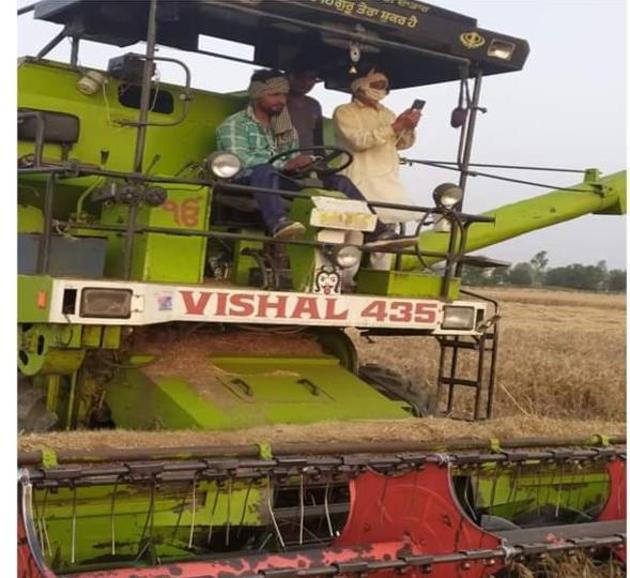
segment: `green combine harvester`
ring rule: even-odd
[[[18,412],[20,433],[38,433],[42,449],[19,451],[18,563],[20,577],[147,578],[285,578],[319,576],[499,576],[512,561],[583,550],[595,560],[625,560],[625,439],[613,438],[495,440],[492,444],[458,440],[448,443],[401,441],[315,443],[291,438],[277,443],[137,447],[130,440],[134,430],[161,432],[165,439],[181,430],[235,432],[256,426],[375,420],[392,425],[431,414],[470,420],[491,419],[498,341],[498,302],[460,288],[463,266],[494,267],[505,264],[468,254],[509,238],[587,214],[625,215],[626,172],[604,176],[589,168],[581,183],[477,216],[462,211],[483,76],[521,70],[529,52],[527,41],[478,27],[475,19],[414,0],[109,0],[44,0],[20,11],[63,27],[37,56],[20,59],[18,111]],[[298,53],[319,57],[326,87],[347,92],[353,67],[366,61],[387,68],[393,90],[450,81],[475,84],[460,112],[459,183],[436,186],[431,206],[396,206],[418,214],[415,247],[369,246],[363,240],[376,226],[375,208],[393,208],[386,203],[349,201],[340,192],[323,188],[322,176],[339,170],[333,159],[353,157],[329,139],[305,172],[298,191],[283,191],[292,217],[308,229],[301,240],[278,240],[267,236],[252,193],[278,194],[233,182],[241,167],[238,157],[215,148],[215,129],[228,116],[244,107],[243,96],[193,90],[185,53],[201,53],[199,35],[255,45],[252,64],[286,70]],[[354,327],[367,337],[424,335],[440,343],[440,361],[435,391],[427,391],[387,368],[360,360],[346,329]],[[82,40],[121,47],[105,71],[88,69],[78,64]],[[94,430],[90,447],[51,451],[44,440],[75,435],[74,430]],[[156,72],[164,62],[181,68],[182,85],[156,82]],[[67,37],[72,43],[70,62],[47,61],[46,54]],[[392,254],[391,266],[378,270],[370,267],[370,253]],[[180,49],[181,59],[159,56],[156,45]],[[475,376],[464,374],[461,359],[474,355]],[[147,44],[144,55],[124,50],[140,40]]]

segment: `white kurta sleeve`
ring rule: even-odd
[[[355,114],[351,109],[342,106],[337,108],[333,114],[333,118],[336,130],[341,134],[354,150],[359,151],[363,151],[378,145],[382,145],[396,140],[396,136],[391,124],[384,125],[373,128],[367,128],[362,125],[360,116]]]
[[[400,138],[396,144],[396,148],[400,150],[406,149],[412,147],[415,142],[415,130],[406,130],[401,133]]]

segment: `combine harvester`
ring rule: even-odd
[[[529,53],[526,41],[478,27],[475,19],[412,0],[336,0],[128,1],[45,0],[23,10],[64,28],[38,55],[19,61],[19,221],[19,415],[21,432],[39,432],[40,445],[19,451],[19,576],[33,578],[70,575],[85,578],[286,578],[316,576],[499,576],[513,562],[582,550],[594,560],[625,560],[625,438],[546,439],[430,442],[359,439],[322,445],[302,439],[174,447],[166,441],[181,430],[238,434],[253,426],[377,420],[392,427],[429,413],[429,395],[386,368],[360,364],[346,328],[356,328],[367,336],[428,336],[440,342],[437,415],[477,420],[491,418],[498,339],[498,303],[460,289],[462,266],[494,267],[499,264],[467,253],[526,232],[591,213],[625,214],[625,172],[604,177],[588,169],[582,183],[481,215],[466,214],[461,209],[483,76],[521,70]],[[156,44],[197,53],[199,34],[255,45],[255,65],[285,69],[304,50],[320,58],[327,87],[346,90],[353,66],[373,62],[387,68],[393,89],[451,81],[474,82],[472,96],[453,118],[462,130],[458,156],[459,184],[436,186],[433,206],[402,208],[418,212],[417,243],[412,248],[364,246],[363,236],[375,227],[374,209],[389,204],[353,202],[322,188],[321,177],[352,161],[351,154],[332,145],[316,151],[314,163],[297,176],[302,190],[288,193],[293,217],[308,228],[304,240],[282,242],[266,237],[249,188],[232,182],[240,167],[239,158],[214,149],[215,129],[225,117],[244,106],[243,97],[192,90],[190,68],[181,60],[157,55]],[[146,54],[122,53],[110,61],[106,72],[79,66],[79,48],[83,39],[123,47],[145,40]],[[155,82],[156,71],[164,62],[181,67],[183,86]],[[46,54],[66,37],[73,43],[69,64],[45,60]],[[161,431],[161,447],[134,446],[131,430]],[[369,267],[369,252],[392,253],[391,266],[377,270]],[[91,428],[90,447],[75,449],[69,440]],[[464,375],[460,362],[466,354],[475,356],[476,375]],[[474,393],[466,404],[454,394],[462,390]]]

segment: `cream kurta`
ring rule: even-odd
[[[333,114],[337,146],[349,150],[354,156],[354,161],[344,172],[364,195],[368,200],[404,204],[410,204],[407,192],[399,174],[399,158],[397,150],[411,147],[415,141],[415,131],[404,131],[398,139],[391,125],[397,116],[389,109],[379,104],[377,109],[365,105],[355,99],[353,102],[338,107]],[[419,219],[422,214],[386,209],[376,209],[382,222],[400,222]]]

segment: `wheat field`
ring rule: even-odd
[[[500,301],[500,337],[497,367],[494,417],[569,418],[583,420],[625,421],[626,377],[626,300],[623,294],[602,294],[531,289],[494,288],[475,291]],[[356,333],[352,335],[358,348],[361,362],[375,362],[390,366],[414,381],[423,383],[433,392],[438,369],[439,347],[435,339],[423,337],[379,337],[371,344]],[[464,368],[473,376],[475,370],[471,359],[464,358]],[[465,399],[464,404],[470,406],[470,399]]]

